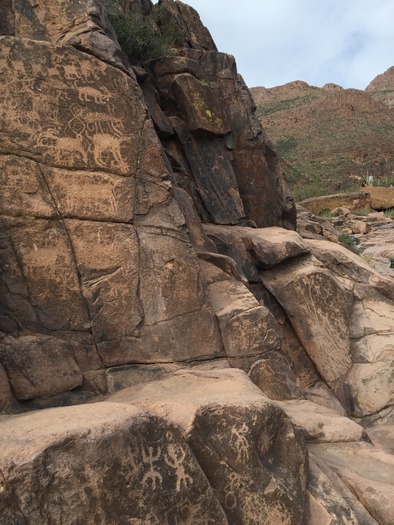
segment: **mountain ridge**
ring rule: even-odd
[[[259,87],[250,88],[256,104],[256,113],[278,152],[290,166],[287,175],[290,186],[297,200],[315,195],[354,190],[371,174],[379,184],[390,184],[393,175],[394,157],[394,111],[392,107],[392,93],[394,93],[394,68],[391,68],[371,82],[365,91],[351,88],[347,90],[336,84],[329,83],[320,88],[299,80],[271,88]]]

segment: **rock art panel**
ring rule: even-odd
[[[137,294],[139,283],[138,267],[139,261],[139,252],[137,236],[133,225],[98,222],[65,220],[74,251],[78,270],[81,281],[81,289],[89,309],[92,329],[95,338],[98,343],[110,340],[119,340],[125,336],[132,335],[142,320],[142,310]]]
[[[50,330],[72,330],[87,331],[91,328],[86,303],[82,296],[76,268],[76,263],[67,230],[62,221],[56,220],[37,219],[33,217],[7,218],[1,218],[2,230],[2,263],[8,271],[1,273],[5,293],[1,300],[4,314],[15,321],[17,326],[34,327],[38,325]]]
[[[222,338],[225,350],[231,365],[248,371],[252,363],[267,352],[280,349],[281,341],[279,327],[274,317],[266,307],[260,305],[253,295],[244,284],[215,266],[205,261],[201,261],[205,280],[207,284],[208,300],[218,319]]]
[[[138,408],[114,403],[99,403],[86,406],[60,408],[15,416],[1,416],[0,469],[6,488],[0,495],[1,508],[10,518],[7,523],[28,523],[32,525],[55,523],[94,523],[100,525],[123,523],[162,525],[193,523],[203,525],[229,525],[226,517],[197,461],[177,429],[167,421]]]
[[[301,522],[304,505],[304,493],[306,485],[306,452],[304,443],[281,410],[264,396],[240,369],[207,371],[178,371],[171,377],[126,389],[112,396],[110,400],[117,403],[124,403],[146,407],[171,421],[181,430],[215,492],[226,514],[229,523],[243,525],[251,523],[284,523],[288,525],[295,525]]]
[[[349,324],[353,301],[352,297],[333,275],[309,257],[285,263],[261,274],[262,282],[275,297],[286,311],[295,333],[321,375],[330,384],[335,384],[337,380],[342,380],[351,367]]]
[[[21,149],[30,158],[55,167],[79,169],[100,169],[128,177],[136,171],[140,129],[134,124],[143,122],[147,111],[141,102],[131,105],[130,100],[141,100],[141,93],[131,79],[118,70],[69,47],[56,46],[43,42],[16,39],[11,37],[1,37],[0,74],[9,88],[3,94],[4,101],[0,116],[0,134],[3,152],[20,154]],[[77,71],[76,77],[69,77],[66,69],[72,65]],[[130,118],[124,119],[126,113]]]

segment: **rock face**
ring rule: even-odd
[[[0,495],[3,524],[93,523],[105,525],[127,523],[160,525],[173,523],[220,524],[228,524],[225,514],[195,457],[177,429],[164,419],[133,406],[111,403],[98,403],[94,405],[52,409],[27,415],[1,416],[1,448],[0,469],[3,489]],[[49,425],[52,432],[46,432]]]
[[[5,2],[0,27],[0,67],[4,86],[0,114],[0,429],[0,501],[2,525],[69,524],[257,524],[386,523],[372,494],[382,488],[384,514],[393,514],[393,503],[386,495],[392,486],[379,478],[371,462],[378,449],[369,444],[363,427],[376,427],[377,442],[384,441],[383,425],[393,423],[393,278],[389,270],[384,278],[344,248],[329,249],[316,230],[308,241],[295,232],[295,209],[283,176],[284,164],[269,144],[256,118],[250,93],[237,72],[234,57],[219,52],[195,11],[181,2],[163,0],[155,7],[149,0],[127,3],[124,12],[139,12],[156,32],[167,19],[179,27],[179,37],[169,55],[138,64],[120,49],[104,5],[99,1]],[[339,471],[337,455],[364,453],[370,472],[367,483]],[[304,223],[337,239],[336,229],[311,220]],[[309,465],[306,445],[317,447]],[[355,489],[364,495],[356,502],[350,492]]]

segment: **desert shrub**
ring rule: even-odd
[[[359,216],[366,216],[370,214],[372,210],[368,208],[361,208],[352,211],[353,214]]]
[[[341,233],[338,238],[338,239],[341,244],[349,249],[354,252],[357,252],[356,244],[355,240],[353,236],[349,234],[345,234]]]
[[[172,46],[182,38],[182,33],[178,26],[171,20],[166,23],[157,24],[159,20],[146,17],[139,11],[125,12],[120,8],[119,4],[115,4],[115,8],[110,11],[109,17],[118,39],[120,45],[131,61],[139,63],[155,59],[164,56],[172,56]]]
[[[338,212],[335,212],[329,209],[324,209],[320,212],[320,216],[326,218],[331,218],[336,217],[338,216]]]
[[[384,214],[385,216],[394,220],[394,208],[390,208],[390,209],[385,210]]]
[[[290,136],[279,139],[276,143],[276,148],[281,155],[285,157],[291,151],[297,147],[297,141],[295,137],[293,136]]]

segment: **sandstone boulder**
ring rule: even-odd
[[[67,342],[54,337],[44,336],[23,336],[16,338],[9,336],[3,340],[0,349],[0,360],[6,371],[14,393],[17,399],[22,400],[32,399],[37,397],[46,398],[82,385],[83,380],[82,373],[76,361],[72,350]]]
[[[367,511],[351,491],[331,469],[314,455],[310,454],[309,466],[308,485],[305,508],[304,520],[305,524],[312,525],[378,525],[378,523]]]
[[[384,210],[394,208],[394,188],[388,187],[390,188],[384,187],[371,187],[367,189],[371,196],[371,207],[375,210]]]
[[[124,403],[146,407],[171,421],[180,428],[216,493],[218,498],[226,513],[229,524],[248,524],[253,522],[298,524],[301,520],[304,505],[305,475],[305,451],[302,439],[296,434],[283,412],[263,395],[240,370],[231,369],[208,372],[188,371],[177,371],[173,377],[125,389],[108,400],[118,403]]]
[[[331,211],[340,207],[346,208],[350,211],[360,209],[372,209],[371,200],[371,195],[367,192],[355,192],[353,193],[344,193],[325,196],[309,198],[299,202],[299,204],[315,215],[320,215],[322,211],[327,210]]]
[[[394,300],[394,279],[382,275],[370,265],[360,256],[341,245],[322,240],[307,240],[305,243],[312,254],[340,279],[342,278],[354,282],[362,284],[368,284],[377,290],[383,295],[389,299]]]
[[[7,523],[39,525],[52,523],[105,525],[124,523],[162,525],[194,523],[204,525],[228,524],[226,517],[207,479],[178,430],[162,418],[150,414],[136,407],[111,403],[99,403],[92,405],[54,409],[15,416],[1,416],[0,450],[1,508]]]
[[[264,354],[262,359],[260,359],[253,364],[248,374],[251,379],[268,398],[275,400],[280,400],[295,399],[303,397],[302,389],[300,388],[299,381],[286,358],[279,352],[270,351]]]
[[[252,228],[237,226],[229,228],[218,225],[204,224],[204,230],[217,247],[218,251],[233,258],[251,282],[259,281],[258,276],[258,269],[265,269],[276,265],[287,259],[296,257],[306,252],[306,248],[304,242],[296,232],[277,227],[263,228]]]
[[[286,312],[298,338],[319,372],[326,382],[334,386],[351,368],[350,342],[349,335],[349,322],[352,305],[352,297],[328,270],[320,266],[318,262],[312,258],[306,257],[292,261],[288,261],[272,269],[261,272],[261,279],[263,283],[277,299]]]
[[[218,320],[225,351],[231,365],[248,371],[251,364],[265,353],[274,350],[279,350],[281,342],[279,326],[274,317],[266,307],[262,306],[244,284],[212,264],[202,261],[202,266],[207,286],[208,301]]]
[[[362,441],[365,436],[365,430],[361,426],[350,419],[339,414],[335,411],[312,402],[308,400],[299,399],[276,401],[289,417],[293,424],[301,430],[307,442],[345,442]]]
[[[394,304],[374,290],[364,286],[358,286],[356,290],[356,300],[352,319],[351,344],[352,357],[354,364],[348,376],[347,381],[353,401],[353,412],[355,416],[361,417],[379,412],[386,407],[394,403],[393,379],[394,375]]]
[[[321,460],[330,467],[349,488],[370,514],[380,525],[390,525],[394,519],[394,502],[392,497],[394,489],[394,456],[381,451],[366,443],[331,443],[310,445],[310,450]]]

